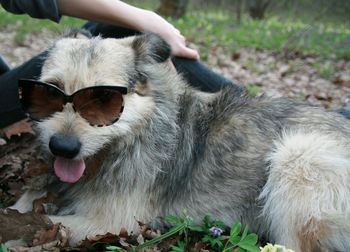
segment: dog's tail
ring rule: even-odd
[[[315,251],[320,248],[326,248],[332,251],[350,251],[350,152],[348,143],[341,143],[339,136],[333,136],[312,132],[299,131],[285,133],[275,145],[274,150],[269,157],[270,167],[268,179],[260,197],[264,202],[263,214],[268,224],[272,239],[276,242],[287,246],[296,251],[304,252]]]

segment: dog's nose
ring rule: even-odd
[[[50,138],[49,147],[52,153],[56,156],[58,156],[66,158],[74,158],[79,152],[81,147],[81,143],[77,137],[64,135],[62,134],[55,134]]]

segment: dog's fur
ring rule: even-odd
[[[75,243],[88,235],[110,232],[118,233],[121,227],[137,232],[137,220],[150,221],[156,227],[162,224],[155,217],[171,214],[180,215],[184,209],[198,222],[207,214],[230,225],[238,220],[249,225],[251,231],[255,232],[271,241],[285,245],[297,251],[314,251],[319,245],[335,251],[350,251],[350,123],[339,115],[314,107],[279,98],[272,99],[264,96],[253,99],[229,86],[216,93],[203,93],[187,85],[182,78],[168,64],[170,49],[164,41],[155,35],[150,34],[121,40],[94,38],[89,39],[67,38],[59,40],[51,50],[43,68],[40,80],[59,84],[68,94],[85,87],[96,85],[118,85],[133,87],[137,90],[124,96],[125,107],[120,120],[108,127],[92,127],[68,104],[63,111],[38,124],[43,147],[50,153],[48,145],[51,135],[58,133],[79,138],[83,145],[76,159],[85,159],[87,163],[86,175],[74,184],[59,184],[58,191],[62,200],[59,212],[50,218],[56,222],[61,222],[72,229],[72,239]],[[22,211],[30,211],[33,198],[39,197],[41,193],[28,192],[14,207]]]

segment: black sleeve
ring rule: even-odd
[[[61,17],[58,7],[57,0],[0,0],[0,3],[4,9],[15,14],[23,14],[25,13],[29,15],[34,18],[49,19],[58,23]]]

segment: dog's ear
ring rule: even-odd
[[[132,43],[132,47],[135,51],[136,59],[138,62],[145,63],[161,63],[165,61],[170,57],[171,53],[171,48],[169,44],[159,36],[155,34],[151,33],[147,33],[136,37],[135,38]]]

